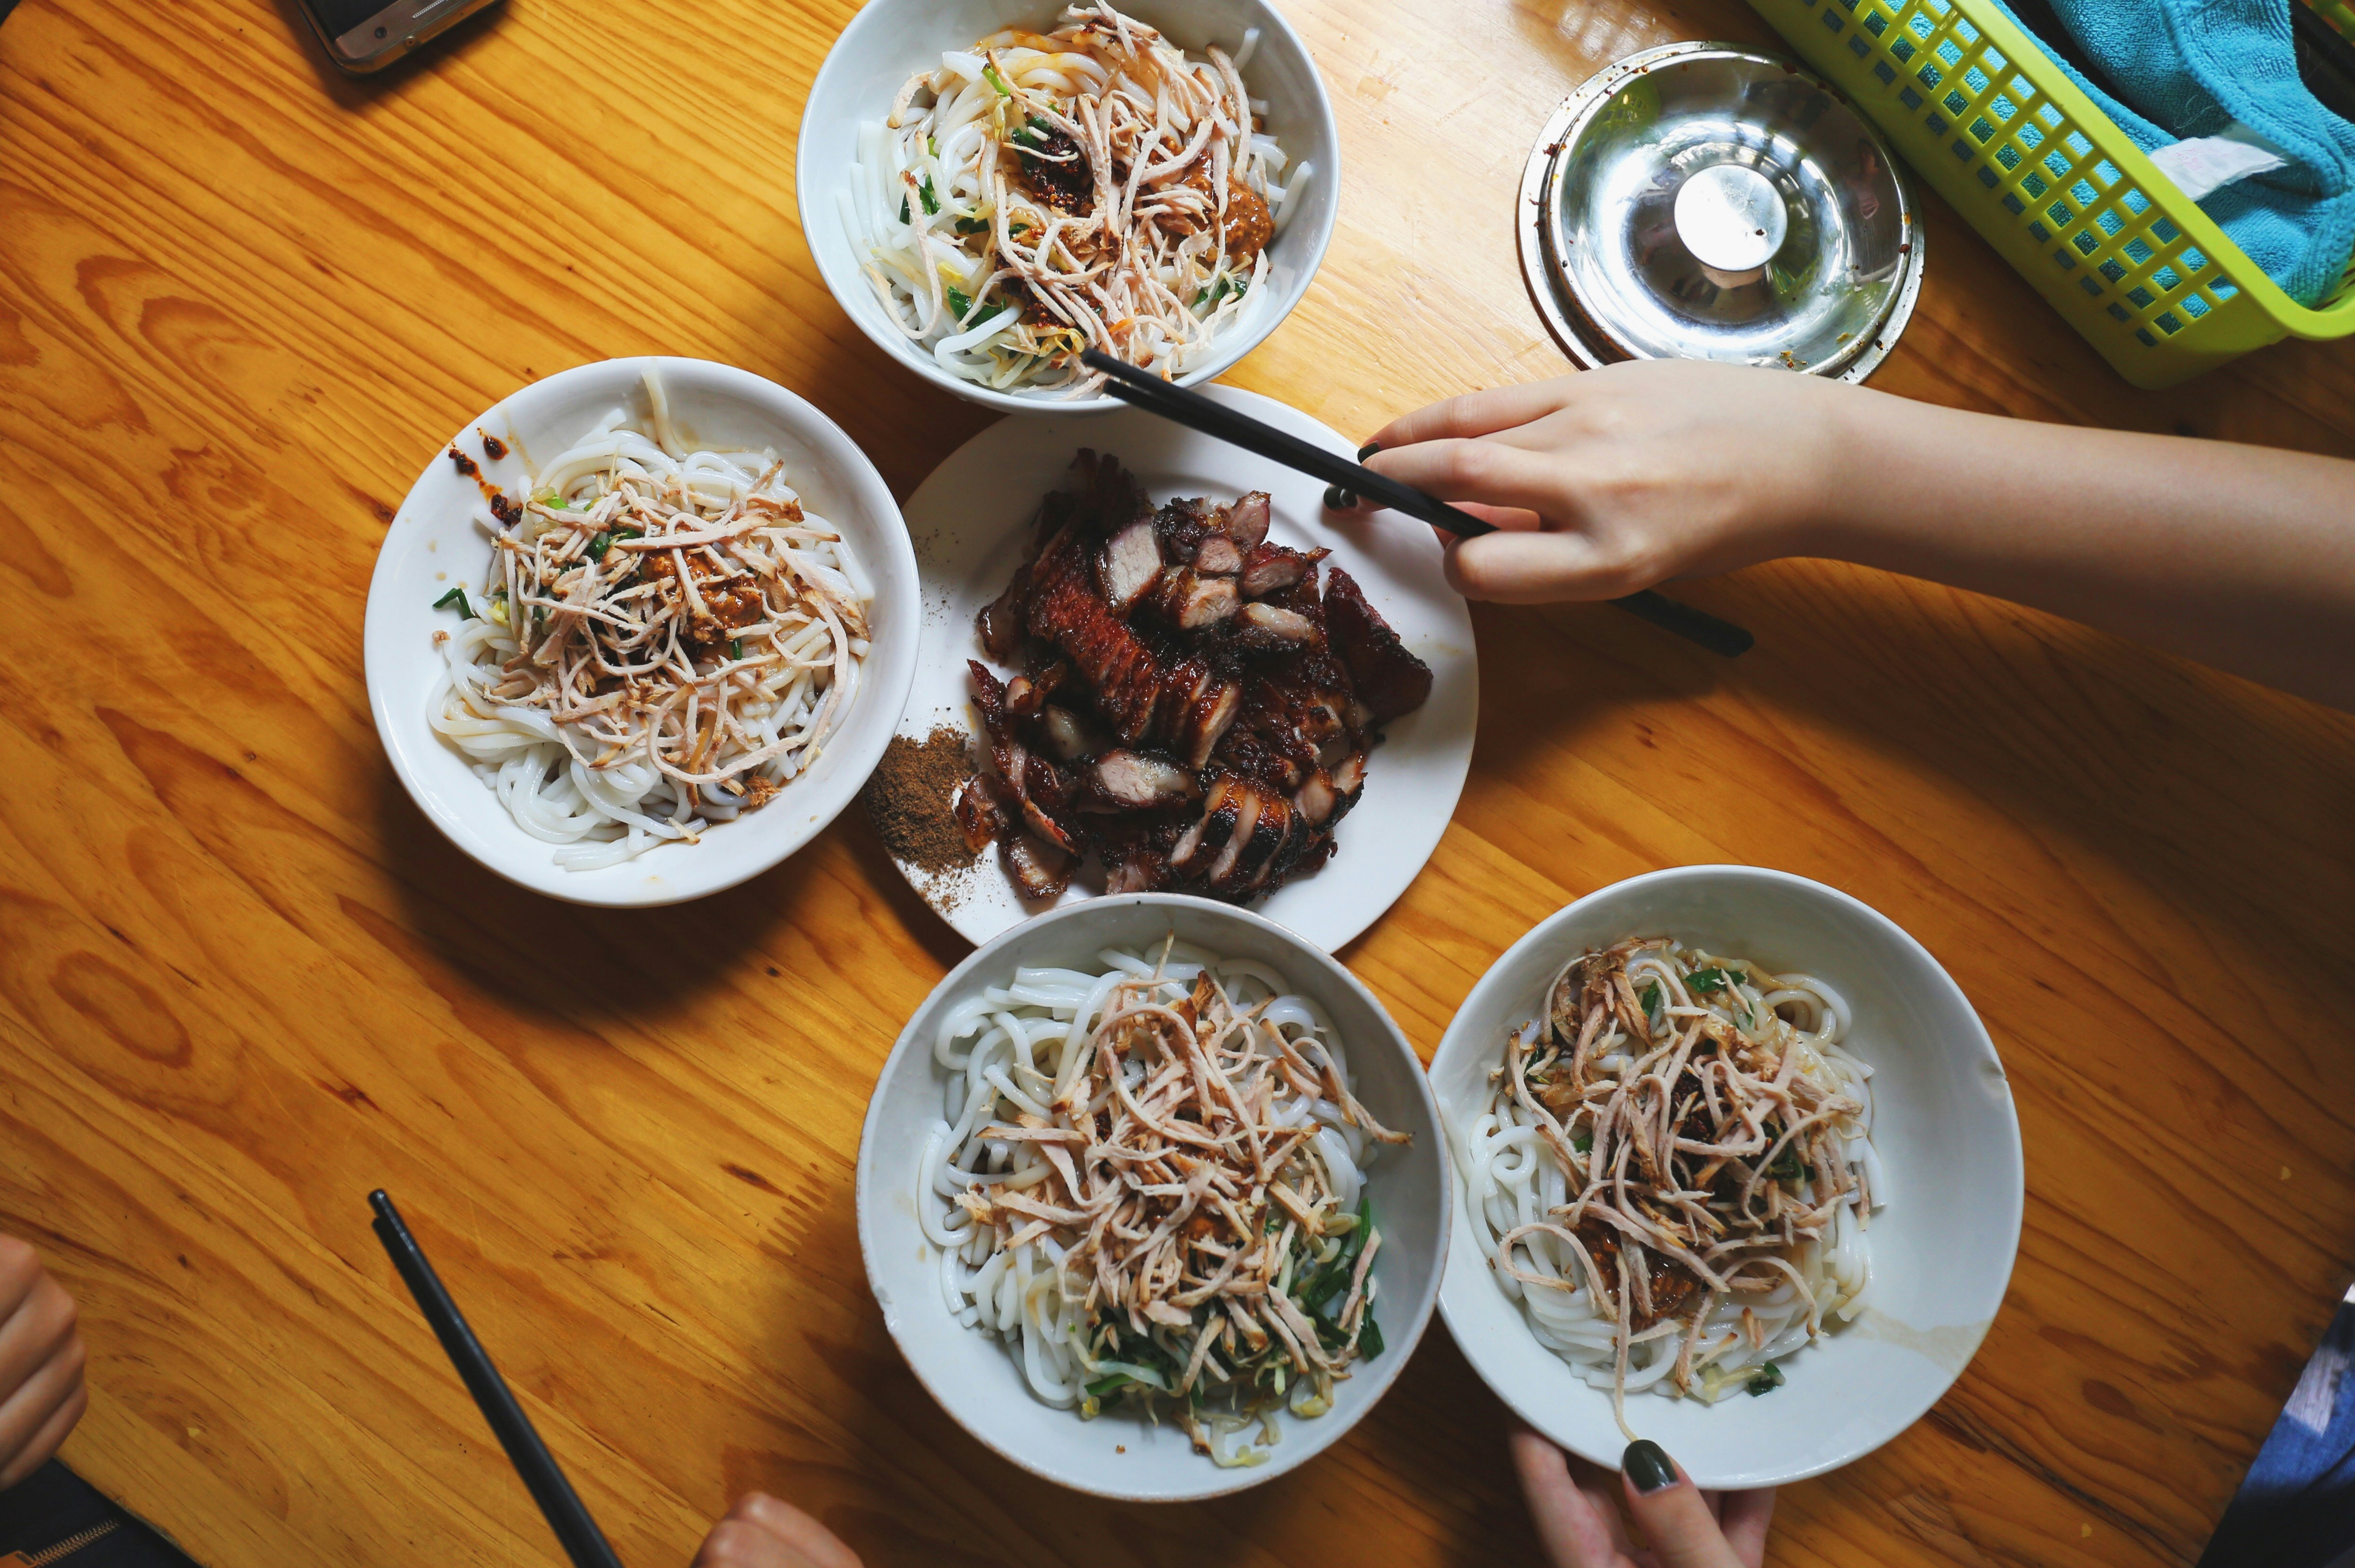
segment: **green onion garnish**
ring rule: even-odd
[[[475,613],[471,608],[463,587],[453,587],[433,603],[432,608],[439,610],[455,608],[463,618],[476,618]]]
[[[952,315],[961,322],[971,311],[970,298],[955,286],[950,286],[945,289],[945,297]]]
[[[921,182],[919,191],[924,209],[928,215],[937,215],[941,209],[939,201],[935,193],[932,177],[929,172]]]
[[[1243,292],[1243,285],[1231,275],[1222,272],[1210,286],[1207,287],[1198,294],[1195,304],[1198,307],[1205,305],[1214,308],[1231,293],[1239,299]]]
[[[994,64],[985,63],[982,73],[984,78],[1000,96],[1012,97],[1011,91]]]
[[[744,656],[742,641],[740,637],[730,642],[730,659],[741,660]]]
[[[1343,1246],[1339,1258],[1353,1264],[1359,1254],[1363,1249],[1374,1224],[1369,1194],[1364,1194],[1356,1214],[1356,1222]]]

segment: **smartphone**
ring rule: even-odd
[[[336,66],[350,74],[363,74],[378,70],[418,48],[464,17],[492,4],[491,0],[297,0],[300,6]]]

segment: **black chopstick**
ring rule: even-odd
[[[576,1568],[622,1568],[616,1556],[449,1295],[384,1190],[368,1195],[376,1215],[374,1230],[469,1391]]]
[[[1181,387],[1092,348],[1082,354],[1083,364],[1107,377],[1107,390],[1124,400],[1248,450],[1457,535],[1470,537],[1495,531],[1493,526],[1442,501],[1223,405],[1193,389]]]
[[[1082,352],[1082,363],[1106,377],[1106,391],[1124,401],[1238,446],[1386,507],[1465,538],[1495,531],[1493,526],[1439,499],[1225,406],[1206,396],[1091,348]],[[1738,625],[1649,590],[1610,601],[1616,606],[1721,656],[1735,657],[1753,646],[1753,635]]]

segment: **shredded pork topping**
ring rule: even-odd
[[[1759,1392],[1781,1381],[1779,1370],[1743,1352],[1816,1336],[1829,1312],[1852,1310],[1864,1288],[1859,1238],[1873,1208],[1865,1071],[1838,1051],[1828,991],[1807,976],[1774,976],[1748,963],[1687,951],[1662,938],[1633,938],[1573,959],[1549,987],[1545,1017],[1511,1036],[1492,1081],[1492,1107],[1470,1140],[1467,1175],[1495,1235],[1490,1253],[1497,1270],[1528,1292],[1576,1296],[1609,1339],[1614,1411],[1624,1430],[1631,1356],[1654,1341],[1668,1341],[1674,1360],[1651,1352],[1645,1384],[1713,1398],[1736,1381]],[[1503,1189],[1531,1187],[1529,1164],[1497,1166],[1494,1154],[1531,1131],[1552,1166],[1562,1201],[1535,1209]],[[1529,1306],[1560,1349],[1579,1350],[1584,1324],[1532,1298]],[[1781,1013],[1785,1007],[1805,1016],[1805,1029]]]
[[[1202,1450],[1232,1463],[1202,1406],[1215,1398],[1231,1422],[1271,1410],[1290,1392],[1294,1413],[1316,1414],[1356,1359],[1379,1349],[1369,1272],[1381,1243],[1344,1135],[1352,1135],[1363,1156],[1409,1136],[1382,1126],[1354,1096],[1343,1067],[1288,996],[1241,999],[1211,967],[1171,964],[1167,950],[1150,972],[1124,974],[1071,1010],[1080,1021],[1058,1058],[1035,1062],[1018,1048],[1005,1066],[990,1065],[935,1189],[953,1193],[958,1255],[989,1282],[1028,1246],[1050,1262],[1037,1286],[1047,1294],[1023,1323],[1069,1349],[1086,1415],[1111,1395],[1167,1402]]]
[[[805,511],[773,456],[688,451],[671,427],[660,384],[650,378],[654,436],[619,426],[620,417],[551,464],[521,504],[506,503],[481,591],[448,596],[462,623],[445,645],[451,673],[438,700],[434,726],[467,752],[528,830],[557,842],[608,846],[572,851],[581,865],[601,864],[761,805],[808,764],[840,720],[867,647],[868,592],[842,536]]]
[[[1050,36],[1007,28],[914,76],[902,87],[889,120],[862,137],[860,194],[868,210],[868,280],[890,317],[953,373],[996,387],[1097,390],[1103,379],[1078,364],[1078,351],[1092,345],[1130,362],[1175,374],[1235,321],[1265,272],[1265,246],[1312,172],[1304,163],[1279,187],[1287,158],[1261,125],[1236,59],[1213,45],[1196,61],[1154,29],[1104,5],[1072,6]]]

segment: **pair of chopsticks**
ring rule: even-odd
[[[623,1568],[613,1552],[466,1322],[384,1189],[369,1194],[377,1234],[466,1386],[576,1568]]]
[[[1082,354],[1082,364],[1107,378],[1106,391],[1127,403],[1236,445],[1359,496],[1465,538],[1493,532],[1494,526],[1440,500],[1205,397],[1091,347]],[[1650,590],[1609,601],[1616,606],[1721,656],[1734,657],[1753,647],[1755,639],[1746,629]]]

